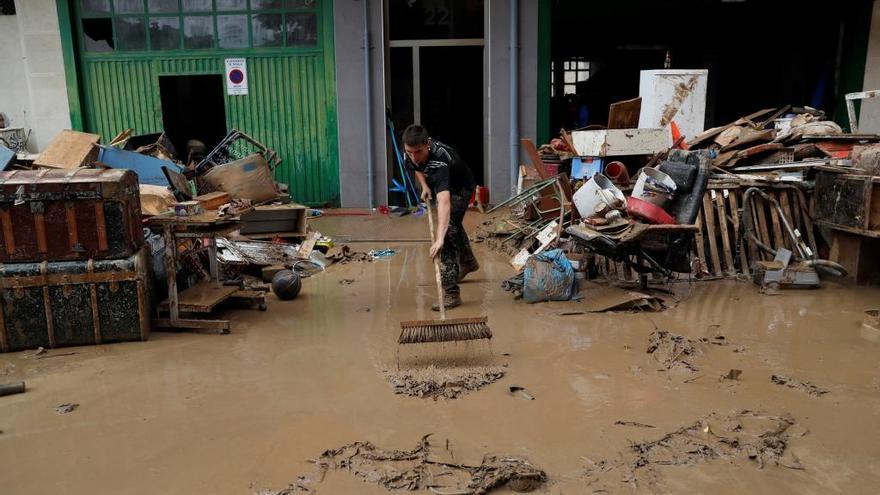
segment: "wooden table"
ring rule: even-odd
[[[156,327],[184,329],[207,330],[223,334],[229,333],[229,320],[187,318],[181,317],[181,313],[211,313],[218,304],[232,298],[249,301],[256,304],[261,311],[266,309],[265,296],[262,292],[241,290],[237,287],[223,285],[220,279],[217,257],[216,237],[226,235],[239,227],[238,217],[218,218],[215,211],[198,215],[183,217],[171,215],[161,215],[150,218],[150,223],[162,227],[165,246],[165,264],[168,289],[168,299],[157,306],[158,313],[167,312],[168,318],[159,317],[154,320]],[[178,243],[179,239],[201,239],[205,242],[208,253],[210,278],[182,291],[178,291],[176,277],[178,265]]]

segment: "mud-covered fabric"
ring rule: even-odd
[[[474,188],[462,190],[451,192],[451,210],[449,226],[444,239],[444,245],[441,251],[440,259],[441,281],[445,293],[451,295],[458,295],[460,291],[458,283],[461,266],[476,265],[477,262],[470,245],[468,237],[462,222],[468,207]]]
[[[409,169],[424,173],[428,184],[434,196],[439,192],[452,191],[473,190],[475,186],[474,178],[469,166],[460,156],[455,149],[439,141],[431,140],[429,147],[429,153],[427,161],[421,165],[416,165],[407,155],[406,164]]]
[[[524,281],[523,298],[528,303],[557,300],[561,301],[570,300],[576,292],[577,283],[572,265],[561,250],[555,249],[534,255],[529,258],[524,268]]]

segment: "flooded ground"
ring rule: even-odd
[[[711,459],[696,464],[659,466],[653,485],[604,480],[601,489],[617,492],[704,493],[875,493],[880,483],[880,336],[861,329],[863,310],[880,305],[880,290],[825,283],[823,289],[763,296],[750,283],[719,281],[678,287],[685,300],[662,313],[559,315],[577,309],[578,303],[524,304],[499,287],[512,272],[505,259],[476,244],[483,268],[462,285],[463,306],[450,312],[455,317],[487,315],[494,335],[491,358],[484,344],[477,343],[426,350],[403,349],[401,365],[429,360],[505,367],[503,378],[451,401],[396,395],[382,372],[394,367],[400,320],[433,318],[434,280],[426,244],[424,218],[410,217],[326,217],[313,222],[318,231],[345,240],[391,240],[350,244],[357,250],[392,247],[399,252],[387,260],[338,266],[306,281],[299,299],[283,302],[270,296],[268,311],[228,311],[224,315],[232,320],[231,335],[155,333],[149,342],[52,350],[39,357],[31,351],[0,355],[0,382],[26,380],[28,392],[0,398],[0,467],[3,494],[251,494],[264,489],[281,489],[315,467],[308,462],[328,449],[365,440],[388,449],[409,449],[427,434],[454,452],[455,460],[479,465],[485,453],[524,457],[548,473],[541,493],[592,493],[598,485],[587,486],[587,472],[604,460],[620,459],[631,443],[652,442],[715,413],[718,417],[746,410],[793,419],[801,430],[787,443],[803,470],[766,463],[762,469],[748,457]],[[647,351],[651,333],[660,330],[682,335],[700,348],[686,359],[697,369],[667,366]],[[386,493],[382,487],[334,470],[316,487],[319,493]],[[770,381],[772,374],[809,383],[829,392],[818,396]],[[511,385],[524,387],[534,400],[508,392]],[[80,406],[61,416],[54,409],[65,402]],[[732,369],[743,370],[736,380],[721,380]],[[712,344],[721,334],[728,345]]]

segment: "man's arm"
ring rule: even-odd
[[[431,191],[427,184],[426,179],[424,173],[419,171],[415,171],[416,177],[420,185],[421,192],[420,196],[423,201],[427,201],[431,199]]]
[[[443,247],[445,236],[448,230],[451,216],[451,197],[449,191],[442,191],[437,194],[438,224],[436,233],[436,237],[430,249],[430,254],[432,258],[438,256]]]

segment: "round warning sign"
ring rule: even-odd
[[[227,94],[232,95],[245,95],[248,93],[247,74],[247,67],[245,58],[230,58],[225,60],[227,80],[226,84],[227,88]]]

